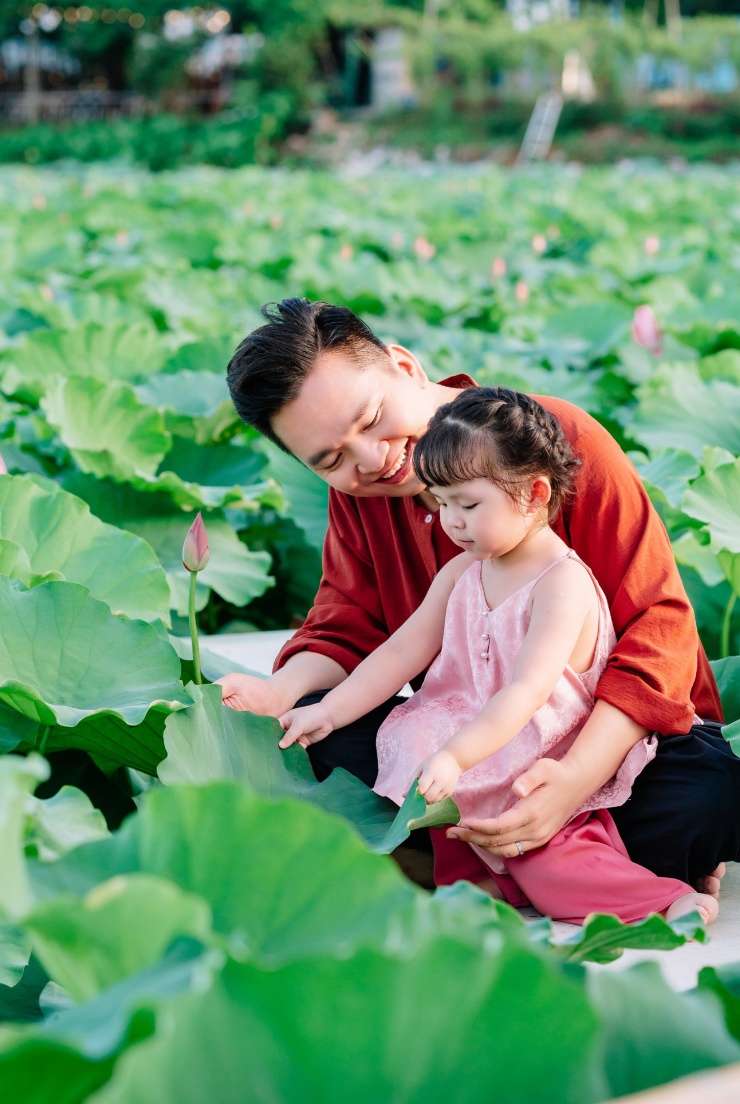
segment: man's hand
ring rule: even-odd
[[[459,824],[448,830],[447,836],[475,844],[495,855],[511,858],[518,856],[517,841],[524,852],[544,846],[568,821],[585,798],[582,781],[573,769],[563,761],[542,758],[514,782],[512,790],[520,799],[513,808],[494,819],[467,819],[465,826]]]
[[[459,764],[451,752],[443,749],[423,760],[418,770],[417,775],[418,781],[417,788],[428,804],[432,804],[452,795],[462,771]]]
[[[321,702],[317,704],[291,710],[279,717],[279,722],[285,730],[285,734],[279,743],[279,747],[284,749],[297,742],[304,748],[323,739],[334,730],[334,725],[328,711]]]
[[[281,699],[276,689],[269,680],[242,673],[230,673],[215,681],[221,686],[223,703],[233,709],[277,717],[285,710],[285,704]]]

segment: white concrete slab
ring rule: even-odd
[[[718,920],[709,928],[710,937],[705,944],[693,943],[669,952],[649,952],[627,951],[614,963],[604,966],[592,966],[593,969],[622,970],[640,961],[651,960],[658,961],[664,976],[674,989],[680,990],[694,987],[699,970],[706,965],[716,966],[740,960],[740,864],[731,864],[723,883]],[[211,652],[223,656],[264,675],[270,675],[273,661],[284,642],[292,636],[292,630],[256,633],[225,634],[203,638],[202,645]],[[555,928],[564,936],[574,930],[570,925],[556,924]]]

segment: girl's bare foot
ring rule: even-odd
[[[666,920],[672,920],[693,911],[699,912],[705,924],[710,924],[717,918],[719,908],[717,900],[709,894],[695,892],[686,894],[675,900],[665,913]]]
[[[726,870],[726,864],[722,862],[708,875],[698,881],[698,888],[703,893],[708,894],[718,900],[719,899],[721,879],[725,876]]]

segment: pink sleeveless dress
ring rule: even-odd
[[[441,748],[457,730],[475,717],[499,689],[511,682],[516,661],[529,626],[532,590],[543,576],[565,557],[583,563],[572,549],[494,609],[488,608],[481,580],[481,562],[476,562],[462,574],[451,594],[446,611],[442,650],[430,667],[420,691],[392,711],[377,734],[379,772],[374,791],[401,804],[423,759]],[[567,666],[547,701],[510,743],[461,775],[454,797],[464,823],[465,817],[497,817],[517,802],[510,785],[541,757],[562,758],[574,742],[594,707],[594,692],[616,639],[606,598],[586,564],[599,599],[599,629],[592,666],[580,675]],[[621,805],[628,799],[635,778],[656,753],[655,737],[647,737],[632,748],[616,776],[587,800],[576,813]]]
[[[481,581],[481,565],[478,561],[461,576],[450,597],[446,613],[442,649],[428,671],[422,688],[390,714],[377,734],[379,772],[375,790],[400,805],[423,759],[437,750],[464,724],[475,717],[500,687],[509,683],[530,622],[530,598],[537,583],[563,556],[493,610],[488,608]],[[625,803],[638,774],[656,754],[655,736],[646,738],[633,747],[614,778],[590,797],[548,844],[511,859],[498,857],[471,844],[498,889],[497,894],[516,907],[530,904],[556,919],[580,924],[591,912],[611,912],[627,923],[664,910],[693,888],[674,878],[661,878],[630,860],[607,808]],[[581,675],[566,667],[548,700],[510,743],[461,776],[454,794],[463,824],[468,817],[490,818],[501,814],[515,803],[511,783],[542,757],[561,759],[573,743],[594,707],[594,691],[616,640],[606,598],[586,564],[599,599],[600,612],[597,642],[592,666]],[[572,550],[565,555],[583,563]]]

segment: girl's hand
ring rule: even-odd
[[[237,672],[228,674],[216,680],[216,684],[221,686],[223,704],[233,709],[276,717],[285,710],[286,702],[282,701],[271,680]]]
[[[333,731],[334,725],[327,710],[322,703],[289,710],[277,719],[286,732],[279,743],[279,747],[284,749],[295,743],[299,743],[304,748],[323,739]]]
[[[491,819],[471,819],[450,829],[446,836],[477,845],[495,855],[514,859],[518,854],[517,841],[524,852],[544,846],[565,825],[588,794],[583,794],[583,782],[566,762],[543,757],[513,783],[513,791],[520,799],[517,804],[499,817]]]
[[[428,804],[432,804],[452,795],[462,772],[459,764],[451,752],[443,749],[426,758],[421,764],[417,773],[418,783],[417,788]]]

